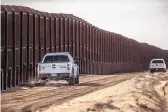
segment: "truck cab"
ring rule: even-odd
[[[69,54],[71,53],[65,52],[61,52],[59,53],[48,53],[43,57],[42,62],[38,64],[38,77],[41,79],[47,79],[47,78],[55,80],[67,80],[70,85],[79,84],[79,70],[78,63],[77,59],[76,62],[71,55]]]

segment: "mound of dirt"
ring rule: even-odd
[[[109,87],[89,94],[75,99],[61,105],[56,106],[52,106],[43,112],[52,112],[56,111],[65,112],[92,112],[97,111],[102,112],[100,111],[111,112],[138,112],[136,111],[143,112],[168,112],[168,73],[155,73],[153,74],[145,73],[129,80],[128,80],[114,86]]]

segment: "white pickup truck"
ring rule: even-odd
[[[150,72],[152,73],[156,71],[161,71],[166,72],[166,64],[164,60],[165,59],[152,59],[150,63],[149,68]]]
[[[69,52],[61,52],[59,53],[47,53],[44,57],[41,63],[38,64],[38,68],[37,70],[39,79],[43,79],[42,80],[49,78],[49,79],[60,80],[67,80],[70,86],[71,85],[79,84],[79,70],[78,63],[77,59],[75,62],[74,60],[70,54]]]

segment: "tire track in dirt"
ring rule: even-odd
[[[90,81],[89,79],[87,80],[84,78],[82,83],[78,85],[74,86],[68,86],[67,84],[63,84],[63,86],[56,89],[46,90],[44,90],[40,92],[34,92],[34,94],[30,94],[31,92],[27,95],[26,96],[14,97],[14,96],[11,98],[2,98],[2,108],[3,112],[8,112],[12,110],[13,112],[26,111],[34,111],[37,109],[47,107],[53,104],[60,104],[66,101],[81,95],[87,94],[94,91],[110,86],[114,85],[121,82],[129,79],[137,75],[129,74],[126,75],[113,75],[102,78],[99,78],[102,76],[94,76],[90,77]],[[82,77],[81,80],[82,82]],[[24,95],[24,92],[23,93]]]
[[[71,91],[75,91],[75,93],[72,93],[65,95],[62,97],[62,95],[59,95],[60,97],[57,98],[55,99],[53,99],[52,97],[51,98],[46,98],[46,99],[44,99],[42,101],[39,101],[31,105],[26,106],[23,108],[23,111],[29,110],[29,111],[36,110],[37,108],[36,107],[38,107],[39,108],[45,107],[51,105],[54,102],[54,104],[56,105],[56,104],[60,104],[66,101],[76,97],[81,96],[86,94],[95,91],[96,90],[102,89],[106,87],[108,87],[108,86],[102,86],[103,87],[87,88],[87,90],[83,88],[72,90]],[[125,80],[113,81],[113,82],[110,81],[106,81],[106,83],[105,84],[108,84],[111,83],[109,86],[122,82],[120,82]],[[43,101],[45,101],[46,104],[45,105],[43,105]],[[35,107],[35,104],[37,104],[38,103],[38,106],[36,105],[36,107]],[[81,89],[84,89],[84,90],[81,91]],[[38,102],[40,102],[39,104]],[[69,91],[67,92],[68,93]],[[53,96],[54,97],[54,96]],[[30,110],[29,109],[30,109]]]
[[[59,87],[58,88],[47,88],[47,85],[46,88],[44,90],[39,92],[40,89],[36,88],[33,88],[27,91],[27,90],[16,93],[11,94],[12,97],[13,95],[12,99],[11,97],[7,97],[10,95],[3,96],[6,98],[4,100],[2,97],[2,102],[4,105],[6,101],[8,104],[9,100],[23,100],[21,99],[26,100],[23,98],[33,97],[33,95],[37,95],[38,93],[39,97],[41,95],[46,95],[43,93],[48,92],[48,93],[54,91],[54,92],[58,89],[64,89],[66,85],[67,86],[70,86],[66,83],[62,83],[56,83],[55,87]],[[108,76],[104,77],[95,77],[91,76],[90,78],[92,79],[87,79],[87,80],[85,79],[89,77],[87,76],[86,78],[84,77],[81,78],[81,82],[82,81],[80,85],[83,84],[86,84],[87,81],[87,84],[91,82],[92,82],[92,84],[95,82],[103,79],[104,81],[104,79],[113,78],[117,77],[118,76],[114,76],[106,77]],[[60,84],[61,87],[58,86],[60,85],[58,84]],[[79,86],[79,85],[75,85],[78,86]],[[70,87],[72,87],[71,85]],[[46,89],[48,90],[45,90]]]

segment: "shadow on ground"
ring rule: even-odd
[[[67,83],[69,82],[64,83],[56,82],[37,82],[39,83],[36,82],[34,83],[24,83],[20,84],[20,87],[30,87],[28,88],[35,87],[57,87],[68,86],[72,86]],[[74,86],[93,86],[91,87],[104,86],[98,83],[85,82],[83,83],[77,84]]]
[[[112,101],[110,101],[106,103],[97,103],[91,108],[87,108],[87,111],[97,111],[95,112],[100,111],[101,111],[105,109],[115,110],[119,110],[119,108],[114,106],[110,103],[112,103]]]
[[[93,87],[102,86],[102,85],[98,83],[94,83],[86,82],[84,83],[77,84],[74,86],[92,86]],[[48,85],[46,86],[53,87],[57,87],[68,86],[72,86],[67,83],[50,83],[45,85]]]

